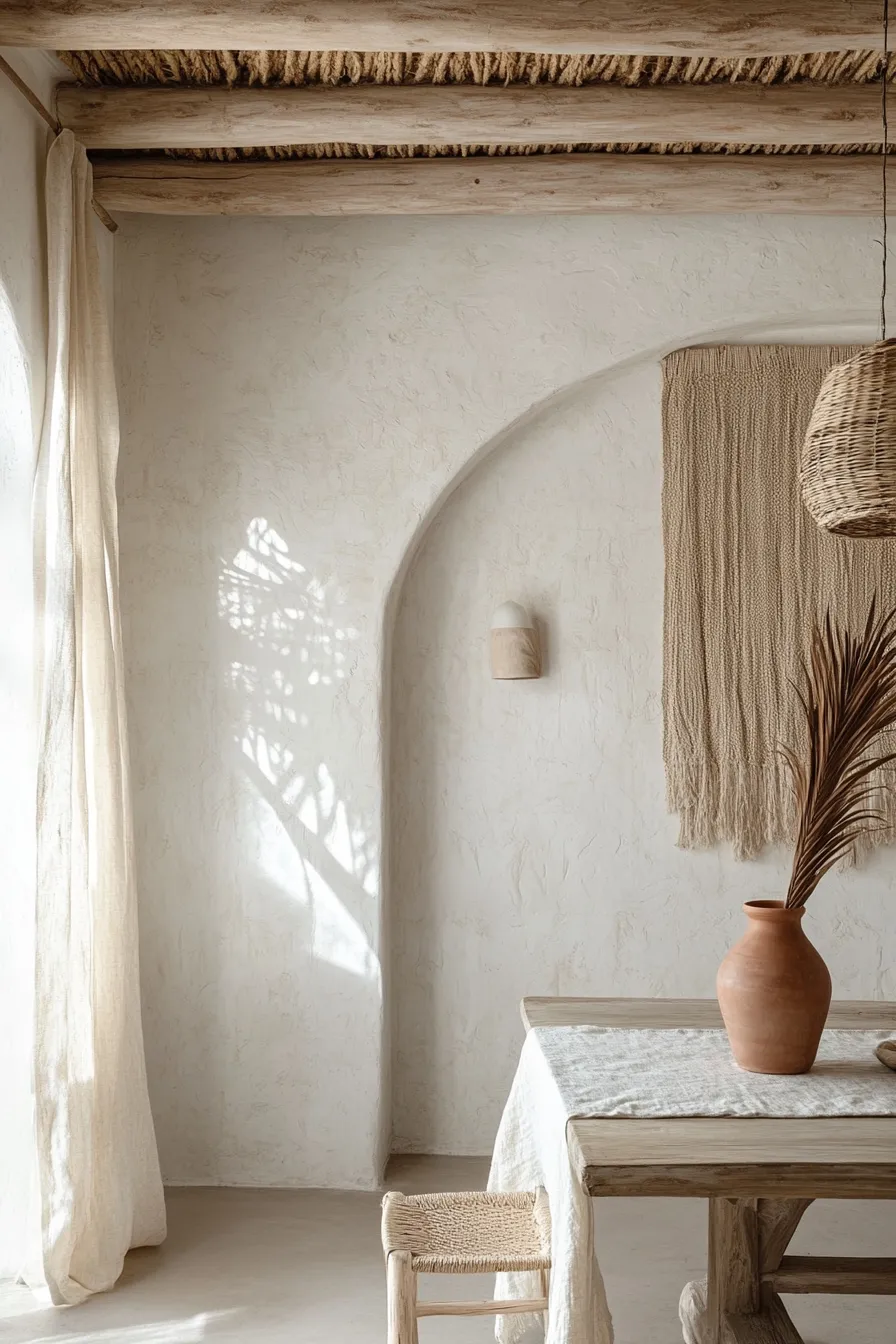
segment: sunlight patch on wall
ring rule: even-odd
[[[313,912],[313,935],[312,950],[316,957],[348,972],[379,983],[381,976],[380,964],[363,932],[334,892],[315,869],[309,864],[305,864],[305,874]]]
[[[227,676],[234,703],[234,737],[244,772],[259,803],[251,817],[258,848],[254,860],[275,887],[308,908],[311,918],[311,944],[314,957],[361,977],[380,981],[380,966],[364,928],[374,914],[370,899],[378,890],[378,866],[369,821],[355,811],[342,793],[333,768],[320,759],[320,725],[332,712],[332,689],[346,677],[347,645],[359,637],[356,629],[338,624],[332,610],[336,600],[330,590],[290,556],[287,542],[262,516],[249,522],[244,543],[230,561],[222,561],[217,611],[226,628],[228,644]]]

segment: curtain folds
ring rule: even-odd
[[[159,1243],[165,1236],[164,1200],[147,1091],[140,1012],[136,906],[118,593],[118,543],[115,480],[118,449],[117,399],[91,207],[92,173],[83,148],[64,130],[49,150],[47,170],[49,313],[47,392],[34,498],[37,711],[38,719],[35,1114],[41,1210],[42,1266],[28,1278],[57,1304],[71,1304],[114,1285],[129,1247]]]

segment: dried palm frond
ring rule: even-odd
[[[857,636],[832,622],[830,614],[813,628],[808,662],[803,664],[804,689],[795,688],[805,715],[808,731],[807,761],[803,762],[789,746],[781,749],[790,771],[799,811],[799,826],[792,874],[785,904],[789,909],[803,907],[825,873],[839,860],[849,855],[862,835],[885,824],[885,818],[869,805],[876,786],[869,780],[873,773],[896,759],[896,753],[874,756],[868,754],[878,736],[896,724],[896,609],[878,618],[873,601],[863,632]]]

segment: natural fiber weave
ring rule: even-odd
[[[873,594],[883,610],[896,604],[896,541],[848,541],[819,529],[802,504],[797,473],[801,448],[821,382],[831,366],[857,355],[857,347],[765,346],[682,349],[666,358],[663,373],[665,602],[663,690],[665,767],[669,807],[680,815],[680,844],[687,849],[731,841],[739,857],[753,857],[767,845],[794,839],[794,806],[779,743],[803,747],[805,729],[791,682],[798,677],[813,618],[826,610],[854,625],[864,621]],[[889,828],[867,838],[868,845],[894,839],[896,797],[881,786],[872,803],[887,817]]]
[[[879,79],[884,61],[882,51],[866,50],[738,58],[697,55],[689,57],[603,54],[550,54],[507,51],[492,53],[453,51],[436,53],[273,50],[133,50],[63,51],[59,54],[81,83],[100,85],[181,85],[278,86],[359,84],[466,83],[505,85],[519,83],[576,86],[591,83],[618,83],[630,86],[665,84],[754,83],[769,85],[809,80],[825,83],[866,83]],[[888,77],[896,79],[896,55],[889,56]]]
[[[395,1251],[410,1251],[415,1273],[480,1273],[546,1270],[550,1268],[550,1219],[547,1195],[542,1191],[510,1193],[472,1192],[407,1196],[397,1192],[388,1193],[383,1200],[382,1241],[385,1254]]]
[[[800,482],[805,505],[820,526],[830,532],[854,538],[896,537],[896,339],[877,343],[832,369],[826,376],[812,414],[801,457]]]
[[[581,86],[593,84],[619,84],[627,87],[742,83],[774,85],[811,81],[827,84],[866,83],[879,79],[884,67],[883,53],[869,50],[738,58],[705,55],[682,57],[641,55],[443,52],[435,53],[324,51],[132,50],[118,51],[87,50],[59,52],[80,83],[88,85],[206,87],[212,85],[263,87],[330,86],[365,84],[410,85],[444,84]],[[844,154],[880,152],[880,142],[802,146],[704,142],[535,143],[527,144],[386,145],[334,142],[270,146],[184,149],[166,151],[175,157],[205,160],[397,158],[524,155],[558,153],[631,153]],[[889,56],[888,79],[896,80],[896,55]]]

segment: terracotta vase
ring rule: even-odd
[[[734,1057],[742,1069],[764,1074],[796,1074],[808,1071],[814,1063],[831,1000],[831,978],[825,963],[802,929],[803,909],[787,909],[778,901],[751,901],[743,906],[749,921],[745,934],[721,962],[717,977],[717,995]]]

